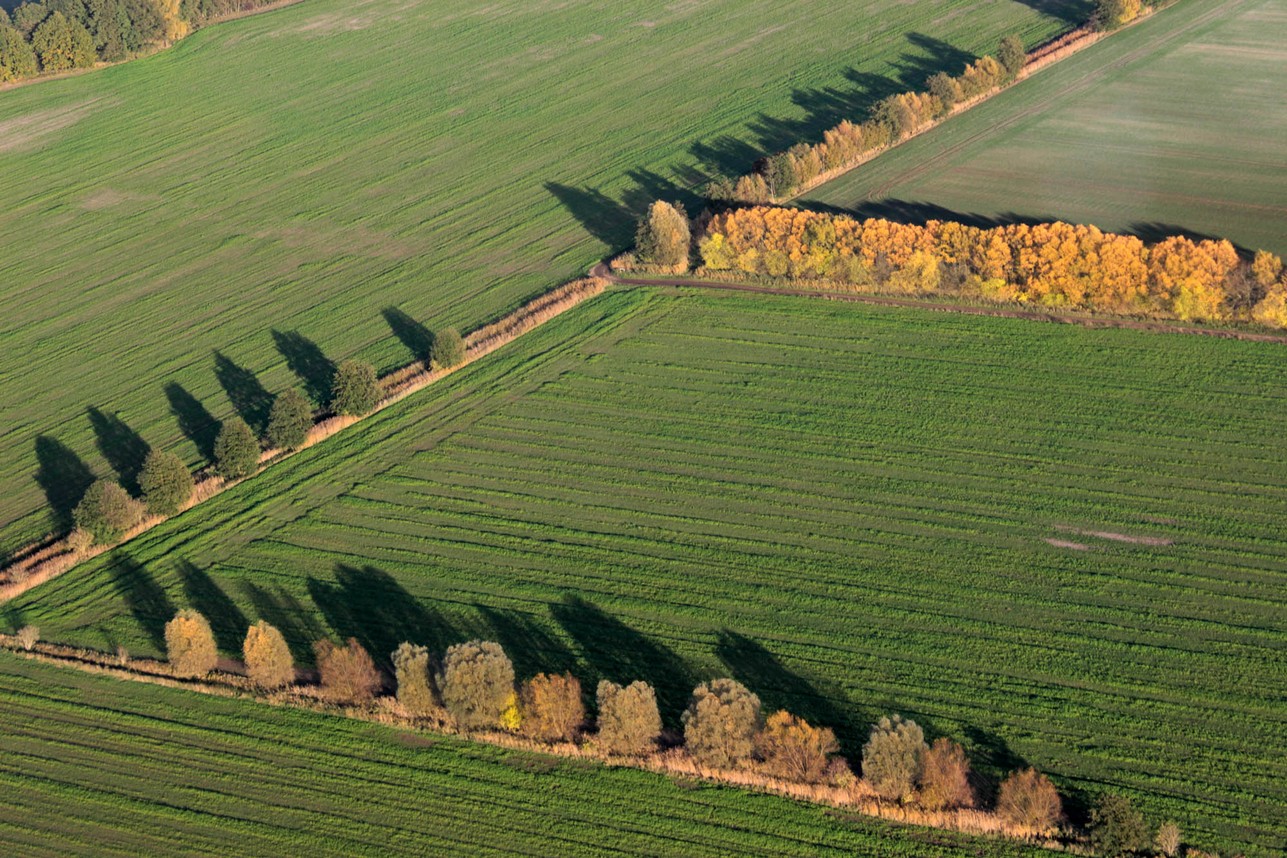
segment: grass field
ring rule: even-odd
[[[1173,232],[1226,237],[1245,248],[1287,253],[1287,179],[1284,167],[1287,114],[1282,108],[1282,93],[1287,86],[1287,7],[1277,0],[1183,0],[1144,22],[1058,64],[892,152],[808,194],[803,205],[824,204],[867,214],[921,219],[933,217],[979,221],[1027,219],[1093,223],[1105,229],[1136,232],[1148,241]]]
[[[632,212],[656,195],[681,196],[714,168],[742,173],[760,153],[778,149],[994,43],[1012,29],[1035,41],[1063,29],[1067,22],[1016,0],[770,2],[738,0],[660,5],[649,2],[498,3],[307,0],[293,7],[205,30],[163,54],[83,76],[0,92],[0,233],[4,233],[0,382],[7,418],[0,434],[0,552],[60,525],[90,466],[100,475],[133,468],[139,436],[199,461],[199,447],[182,438],[175,416],[198,429],[239,409],[262,421],[266,394],[296,382],[297,367],[315,392],[326,383],[328,362],[357,354],[388,368],[412,359],[389,328],[419,336],[398,311],[428,326],[477,324],[572,276],[632,238]],[[62,516],[51,523],[36,475],[49,485]],[[1057,5],[1063,15],[1082,14],[1087,3]]]
[[[671,295],[644,290],[608,293],[394,408],[5,606],[9,626],[35,622],[49,639],[151,654],[173,609],[190,604],[212,617],[222,646],[235,653],[248,621],[261,616],[283,627],[300,653],[320,634],[356,635],[378,655],[409,638],[438,648],[476,634],[502,641],[523,673],[571,667],[585,680],[648,678],[672,722],[697,678],[732,673],[766,700],[838,728],[847,751],[857,751],[872,718],[895,709],[965,743],[989,773],[1029,763],[1051,772],[1080,808],[1104,788],[1130,793],[1155,821],[1174,816],[1198,845],[1277,855],[1287,840],[1287,719],[1280,694],[1287,680],[1287,487],[1282,480],[1287,428],[1281,345],[739,295]]]
[[[6,854],[27,856],[108,855],[577,855],[722,856],[726,855],[965,856],[1036,856],[1047,853],[1009,843],[828,815],[822,808],[725,788],[672,782],[659,775],[516,752],[449,738],[416,736],[369,723],[94,676],[22,660],[0,654],[0,847]]]

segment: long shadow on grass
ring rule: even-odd
[[[35,452],[38,465],[35,480],[45,494],[55,529],[64,530],[71,528],[74,509],[95,478],[93,471],[74,451],[59,441],[47,435],[39,435],[35,441]]]
[[[182,433],[191,440],[203,457],[211,461],[214,457],[214,447],[220,428],[220,422],[206,409],[204,405],[178,383],[170,383],[165,386],[165,394]]]
[[[313,657],[312,644],[325,636],[325,631],[312,614],[294,595],[280,588],[273,592],[250,582],[242,582],[240,587],[250,601],[257,616],[275,627],[282,633],[297,663],[311,665]]]
[[[155,648],[163,652],[165,648],[165,625],[175,614],[175,606],[167,593],[147,570],[126,553],[118,551],[111,560],[108,571],[116,588],[138,624],[150,638]]]
[[[1091,0],[1017,0],[1021,3],[1047,16],[1061,21],[1070,26],[1080,25],[1088,21],[1093,13],[1095,5]]]
[[[115,414],[107,414],[96,408],[89,408],[87,412],[101,453],[118,475],[122,486],[137,496],[140,492],[138,478],[150,449],[146,441]]]
[[[297,331],[283,331],[273,330],[272,335],[275,345],[286,361],[289,368],[300,380],[306,393],[318,407],[325,407],[331,399],[332,382],[336,369],[335,363],[328,358],[317,344]]]
[[[269,414],[273,403],[273,397],[264,387],[252,371],[239,365],[218,351],[214,351],[215,374],[234,408],[257,435],[262,435],[266,428]]]
[[[425,326],[397,307],[390,306],[383,309],[382,314],[393,333],[411,353],[415,360],[427,364],[431,355],[434,339],[433,333]]]
[[[507,612],[476,604],[475,608],[488,629],[480,631],[479,637],[489,636],[503,647],[513,662],[519,679],[526,678],[540,672],[554,673],[567,671],[575,673],[578,663],[575,653],[544,626],[528,615],[516,612]]]
[[[240,609],[209,576],[205,571],[186,560],[179,560],[176,565],[188,601],[193,608],[204,616],[210,624],[218,646],[224,652],[239,656],[242,652],[248,621]]]
[[[609,615],[596,606],[578,596],[569,594],[560,603],[550,606],[553,617],[576,642],[583,662],[589,668],[589,675],[581,677],[589,688],[595,687],[602,678],[623,684],[638,680],[646,681],[654,687],[663,719],[668,726],[675,728],[695,683],[694,675],[687,665],[677,654]]]
[[[682,185],[653,171],[638,168],[627,173],[634,185],[623,192],[620,200],[616,200],[596,188],[578,188],[548,181],[545,187],[582,225],[590,234],[613,250],[620,250],[632,245],[638,220],[654,201],[663,200],[683,205],[690,214],[696,214],[702,204],[701,198],[693,189],[710,177],[700,171],[690,170],[685,179],[688,185]]]
[[[361,568],[340,564],[336,568],[336,582],[330,583],[309,577],[308,591],[334,632],[341,638],[355,637],[368,651],[377,664],[387,670],[391,667],[391,654],[403,641],[424,645],[439,654],[458,637],[454,628],[440,613],[426,607],[386,572],[369,565]]]

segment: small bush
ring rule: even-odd
[[[598,729],[597,742],[606,753],[625,756],[639,756],[653,750],[661,729],[661,722],[654,689],[645,682],[636,681],[625,687],[603,679],[597,689]]]
[[[194,481],[191,473],[181,459],[173,453],[153,449],[148,454],[139,477],[139,482],[148,511],[156,515],[173,515],[191,498],[194,488]]]
[[[165,625],[165,636],[168,659],[176,676],[192,678],[204,676],[214,669],[217,663],[217,648],[210,625],[206,618],[195,610],[186,609],[181,611]]]
[[[223,424],[216,439],[214,450],[216,473],[225,480],[234,480],[246,477],[254,473],[258,467],[261,449],[259,443],[249,425],[239,417],[232,417]]]
[[[248,678],[263,689],[276,689],[294,683],[295,671],[293,658],[284,637],[277,628],[261,620],[249,628],[244,643],[243,652]]]
[[[464,361],[466,354],[465,344],[458,330],[454,328],[447,328],[434,333],[430,362],[430,367],[443,369],[457,366]]]
[[[1154,841],[1156,851],[1167,858],[1174,858],[1179,852],[1182,842],[1182,833],[1177,824],[1171,821],[1166,821],[1159,828]]]
[[[756,737],[763,724],[760,698],[736,680],[722,678],[703,683],[695,689],[688,708],[682,716],[685,744],[691,756],[704,765],[719,768],[730,768],[748,761],[754,752]]]
[[[523,732],[530,737],[545,741],[569,741],[584,722],[585,715],[580,682],[572,674],[550,675],[541,673],[523,683],[520,695]]]
[[[997,812],[1007,823],[1022,829],[1043,832],[1053,828],[1062,818],[1062,804],[1056,788],[1050,780],[1032,768],[1012,773],[1002,784],[998,796]]]
[[[811,726],[804,720],[784,711],[779,711],[769,717],[756,741],[757,751],[766,772],[776,777],[801,783],[815,784],[821,782],[826,774],[831,755],[837,752],[839,747],[832,729]]]
[[[1096,855],[1106,858],[1119,858],[1145,850],[1150,846],[1149,829],[1142,815],[1125,796],[1109,794],[1102,797],[1091,812],[1089,830],[1091,843]]]
[[[1004,70],[1008,79],[1013,80],[1022,69],[1026,61],[1026,54],[1022,42],[1017,36],[1009,35],[1001,40],[996,57]]]
[[[333,397],[330,408],[337,414],[359,416],[371,412],[380,402],[380,390],[374,366],[366,362],[354,360],[343,361],[338,367],[332,383]]]
[[[922,756],[919,780],[919,802],[928,809],[935,810],[974,806],[974,795],[969,783],[970,767],[962,746],[942,736]]]
[[[315,657],[322,687],[329,697],[337,702],[358,704],[370,702],[383,684],[370,654],[351,636],[345,646],[341,647],[328,640],[321,640],[314,644]]]
[[[31,651],[38,641],[40,633],[38,627],[31,625],[26,625],[20,629],[16,636],[19,644],[26,651]]]
[[[126,532],[141,521],[143,510],[141,504],[130,496],[120,485],[110,480],[100,479],[91,485],[74,511],[73,515],[76,527],[91,533],[95,542],[107,544],[119,541]]]
[[[85,552],[93,545],[94,537],[92,533],[84,528],[80,527],[75,527],[68,536],[66,542],[68,550],[74,554],[79,554]]]
[[[431,682],[430,669],[430,657],[427,648],[404,642],[391,654],[395,672],[397,700],[411,717],[425,717],[434,713],[438,708]]]
[[[444,657],[442,669],[437,678],[437,682],[445,708],[460,725],[466,729],[496,727],[500,725],[502,716],[513,703],[514,685],[514,670],[509,658],[498,643],[477,640],[451,646]]]
[[[266,433],[266,440],[271,447],[283,450],[296,450],[307,441],[308,434],[313,425],[313,411],[310,403],[304,395],[295,389],[289,389],[276,397],[271,408]]]
[[[862,763],[863,775],[880,797],[885,799],[903,801],[910,797],[920,767],[921,757],[927,749],[921,728],[913,721],[902,719],[900,715],[883,718],[872,728],[868,742],[864,745]]]

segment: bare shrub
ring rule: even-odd
[[[522,715],[521,725],[524,733],[533,738],[546,741],[571,740],[583,723],[585,715],[580,681],[569,673],[558,675],[549,675],[541,673],[523,683],[519,697]]]
[[[1018,828],[1040,832],[1048,831],[1062,819],[1062,804],[1056,788],[1048,778],[1032,768],[1012,773],[1001,785],[998,798],[997,813],[1008,823]]]
[[[66,539],[66,543],[68,550],[74,554],[80,554],[86,551],[93,545],[94,539],[93,534],[89,531],[80,527],[76,527],[71,532]]]
[[[755,748],[755,739],[763,723],[760,698],[734,679],[722,678],[703,683],[695,689],[688,708],[683,715],[685,745],[694,759],[705,765],[718,768],[731,768],[750,759]]]
[[[16,636],[19,644],[26,651],[30,651],[38,641],[40,633],[38,627],[31,625],[24,625],[18,632]]]
[[[964,751],[960,745],[942,736],[922,755],[919,779],[919,802],[928,809],[933,810],[974,806],[975,800],[973,792],[969,784],[970,766]]]
[[[637,756],[653,751],[662,727],[654,689],[644,681],[635,681],[624,687],[607,680],[602,680],[597,687],[598,731],[597,743],[606,753],[625,756]]]
[[[214,669],[217,663],[217,648],[210,625],[206,618],[195,610],[184,609],[166,624],[165,633],[168,659],[176,676],[189,678],[204,676]]]
[[[461,727],[468,728],[500,727],[502,717],[513,704],[514,686],[514,670],[509,658],[498,643],[475,640],[451,646],[444,657],[441,671],[437,679],[444,706]]]
[[[1172,821],[1166,821],[1160,826],[1155,836],[1154,843],[1156,851],[1167,858],[1173,858],[1178,855],[1182,842],[1182,832],[1176,823]]]
[[[315,657],[322,687],[330,698],[338,702],[360,704],[369,702],[381,688],[382,681],[371,657],[355,638],[350,637],[345,646],[341,647],[328,640],[321,640],[314,644]]]
[[[405,642],[391,655],[395,671],[397,700],[411,717],[427,717],[438,709],[430,674],[430,657],[427,648]]]
[[[776,777],[801,783],[815,784],[824,780],[831,755],[838,751],[839,746],[832,729],[815,727],[785,711],[778,711],[769,717],[756,741],[756,749],[765,771]]]
[[[243,652],[248,678],[263,689],[276,689],[293,683],[295,678],[294,662],[287,643],[279,630],[261,619],[249,628],[244,643]]]
[[[885,799],[903,801],[910,797],[920,766],[921,757],[927,749],[921,728],[913,721],[907,720],[896,714],[892,717],[885,717],[872,728],[868,742],[864,745],[862,763],[863,775],[878,795]]]

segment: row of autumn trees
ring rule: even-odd
[[[574,743],[611,757],[643,757],[676,747],[716,778],[720,771],[749,771],[792,783],[848,788],[856,784],[855,774],[841,756],[834,732],[783,710],[766,715],[759,697],[739,681],[721,677],[697,685],[680,720],[681,734],[665,733],[654,689],[641,680],[622,685],[603,679],[594,694],[595,718],[588,716],[582,686],[574,675],[540,673],[519,683],[511,659],[497,642],[475,640],[453,645],[437,658],[425,647],[404,642],[391,655],[395,699],[403,715],[420,723],[462,731],[504,731],[549,744]],[[874,724],[862,749],[861,774],[870,790],[883,801],[935,811],[978,807],[977,781],[963,747],[945,736],[928,743],[920,726],[895,714]],[[1092,813],[1088,836],[1098,855],[1121,856],[1151,851],[1167,856],[1178,854],[1180,835],[1174,823],[1163,824],[1155,835],[1126,797],[1105,796]],[[368,706],[385,690],[386,680],[370,654],[352,637],[342,647],[324,639],[313,646],[320,690],[332,702],[347,706]],[[1060,795],[1050,779],[1029,767],[1007,776],[997,791],[995,813],[1017,834],[1050,834],[1066,823]],[[261,690],[273,692],[297,684],[297,673],[287,641],[273,625],[260,621],[249,627],[242,650],[247,678]],[[198,612],[183,609],[165,628],[168,658],[175,675],[202,679],[217,668],[217,645],[208,621]]]
[[[75,526],[71,539],[73,549],[117,542],[148,515],[171,516],[187,506],[195,491],[195,478],[178,455],[153,448],[148,452],[137,481],[142,495],[135,499],[119,482],[104,478],[92,483],[72,513]],[[223,422],[214,442],[212,468],[215,475],[229,482],[255,474],[265,449],[289,452],[303,447],[316,420],[312,404],[298,389],[290,388],[274,398],[262,438],[238,415]],[[332,396],[328,410],[333,415],[363,416],[377,408],[384,394],[373,364],[351,359],[339,364],[331,381]],[[451,368],[465,360],[465,343],[456,329],[446,329],[433,335],[433,346],[426,365],[430,368]]]
[[[1177,235],[1148,246],[1138,237],[1104,232],[1095,227],[1062,223],[1014,224],[985,228],[934,219],[921,226],[780,207],[759,206],[724,210],[707,218],[696,236],[697,252],[705,272],[728,272],[831,283],[853,291],[881,291],[912,295],[943,295],[1191,321],[1251,321],[1270,327],[1287,327],[1287,273],[1280,258],[1264,250],[1245,261],[1227,240],[1193,240]],[[641,221],[639,260],[680,270],[688,265],[687,222],[680,207],[658,202]]]
[[[213,19],[264,5],[273,0],[44,0],[40,2],[25,2],[9,13],[0,7],[0,83],[31,77],[43,72],[56,72],[91,66],[99,61],[112,62],[128,58],[154,46],[167,45],[182,38],[195,28]]]

